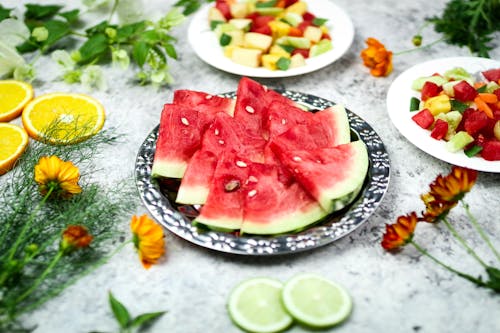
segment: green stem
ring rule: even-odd
[[[75,31],[73,31],[73,30],[69,33],[75,36],[86,38],[88,38],[88,35],[87,34]]]
[[[477,221],[470,211],[469,206],[465,201],[461,200],[461,202],[472,224],[476,230],[479,234],[481,238],[485,241],[487,245],[492,251],[498,260],[500,261],[500,254],[493,245],[490,240]]]
[[[421,253],[426,256],[439,265],[451,272],[456,274],[461,277],[474,283],[479,286],[484,287],[486,287],[486,285],[483,281],[468,274],[459,271],[449,266],[441,261],[430,254],[426,250],[421,247],[415,242],[412,240],[409,242]]]
[[[417,51],[423,49],[429,48],[436,44],[437,44],[445,40],[445,38],[443,37],[428,44],[410,49],[397,52],[395,52],[394,51],[393,56],[396,56],[412,52]]]
[[[467,251],[467,252],[475,258],[482,266],[486,268],[488,266],[487,265],[476,253],[466,242],[458,233],[456,230],[446,218],[441,219],[445,225],[448,229],[459,242]]]
[[[28,219],[16,240],[9,253],[8,261],[12,260],[17,251],[18,248],[20,244],[23,240],[24,236],[26,233],[30,228],[36,214],[40,208],[44,205],[46,201],[50,196],[54,189],[53,187],[50,187],[46,194],[30,215],[29,219]]]
[[[114,14],[119,4],[120,0],[114,0],[114,3],[108,19],[108,22],[111,22],[112,17]]]
[[[47,275],[51,273],[51,272],[55,266],[63,256],[64,252],[60,249],[53,259],[44,271],[35,281],[30,288],[23,293],[17,298],[15,299],[15,303],[19,303],[25,299],[27,297],[43,282]]]

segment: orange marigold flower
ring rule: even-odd
[[[392,71],[393,67],[392,61],[392,57],[393,53],[387,50],[383,44],[374,38],[370,37],[365,41],[368,47],[362,50],[360,54],[364,64],[366,67],[370,68],[370,72],[373,76],[378,77],[385,76],[389,75]]]
[[[163,229],[145,214],[139,217],[133,215],[130,226],[133,234],[133,240],[135,248],[138,250],[139,256],[143,266],[147,269],[157,262],[165,253],[165,245]]]
[[[56,156],[42,156],[34,169],[34,179],[39,185],[40,193],[44,196],[50,191],[50,196],[69,198],[73,195],[81,192],[81,188],[78,184],[79,178],[79,169],[69,161],[64,161]]]
[[[384,249],[389,250],[393,250],[405,245],[412,239],[413,235],[416,225],[419,220],[415,212],[413,212],[408,215],[404,216],[399,216],[395,224],[389,225],[386,224],[386,231],[383,237],[381,244]]]
[[[455,201],[451,201],[437,200],[431,193],[427,193],[421,196],[421,198],[424,203],[426,207],[426,210],[423,215],[422,220],[428,222],[437,222],[442,219],[445,218],[451,209],[456,206],[457,202]]]
[[[89,234],[87,229],[83,226],[79,225],[69,225],[64,231],[62,235],[62,240],[61,238],[60,246],[61,250],[65,253],[69,253],[75,250],[82,248],[88,247],[92,240],[93,240],[93,236]]]
[[[446,176],[439,175],[430,186],[430,195],[439,201],[456,202],[463,198],[466,193],[470,191],[477,178],[477,171],[455,166],[453,166],[451,173]]]

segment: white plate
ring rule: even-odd
[[[489,69],[500,67],[500,62],[490,59],[475,57],[454,57],[433,60],[416,65],[403,72],[394,80],[389,89],[387,96],[387,107],[390,118],[400,133],[416,146],[427,153],[439,159],[451,164],[480,171],[493,172],[500,173],[500,161],[488,161],[478,157],[469,158],[464,154],[463,149],[453,154],[445,149],[445,141],[433,139],[430,135],[430,131],[423,129],[416,124],[411,118],[415,113],[409,111],[410,101],[411,97],[420,97],[419,93],[411,89],[412,82],[418,77],[429,76],[435,73],[443,73],[447,70],[457,67],[462,67],[471,73],[475,73]]]
[[[328,0],[307,0],[308,10],[318,17],[328,19],[326,25],[329,30],[332,41],[333,49],[323,54],[306,60],[306,65],[301,67],[291,69],[284,71],[278,70],[274,71],[263,68],[253,68],[237,64],[233,62],[223,54],[223,49],[219,44],[214,32],[210,30],[208,19],[208,12],[210,7],[214,6],[214,2],[203,6],[193,18],[188,29],[188,38],[189,42],[196,53],[203,61],[214,67],[227,72],[244,76],[269,78],[294,76],[314,71],[324,67],[332,63],[339,58],[349,49],[354,37],[354,28],[351,20],[344,10]]]

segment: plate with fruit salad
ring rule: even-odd
[[[230,73],[253,77],[286,77],[304,74],[320,69],[336,61],[349,49],[354,37],[354,29],[351,19],[343,9],[328,0],[217,0],[201,8],[191,21],[188,32],[189,42],[197,55],[211,66]]]
[[[435,157],[451,164],[487,172],[500,172],[500,61],[476,57],[453,57],[433,60],[413,66],[398,76],[390,86],[387,97],[387,107],[390,118],[401,134],[417,147]]]

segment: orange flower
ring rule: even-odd
[[[135,248],[138,250],[140,259],[144,268],[148,269],[160,259],[165,254],[165,245],[163,229],[145,214],[139,217],[133,215],[130,226],[133,234],[133,240]]]
[[[78,184],[79,176],[79,169],[69,161],[64,161],[56,156],[44,156],[39,159],[39,163],[35,166],[34,171],[35,174],[34,179],[39,185],[40,192],[44,197],[51,189],[51,196],[54,195],[56,197],[69,198],[73,195],[81,192],[81,188]]]
[[[363,60],[364,65],[369,68],[372,75],[376,77],[386,76],[390,74],[393,68],[392,61],[392,52],[387,50],[384,45],[374,38],[370,37],[365,42],[369,46],[361,51],[360,55]]]
[[[93,236],[89,234],[87,229],[83,226],[79,225],[69,225],[65,230],[62,235],[62,239],[60,245],[61,250],[65,253],[69,253],[75,250],[82,248],[88,247],[92,240]]]
[[[415,228],[418,221],[419,220],[415,212],[413,212],[408,215],[404,216],[399,216],[396,223],[391,225],[386,225],[386,232],[383,236],[383,239],[381,243],[382,247],[387,250],[393,250],[405,245],[412,239]]]
[[[422,220],[428,222],[437,222],[441,219],[446,217],[446,216],[452,208],[456,206],[457,202],[455,201],[450,201],[438,200],[430,193],[426,193],[428,194],[421,195],[421,198],[424,203],[426,207],[426,211],[424,212]]]
[[[444,177],[440,175],[436,178],[434,182],[430,184],[430,195],[439,201],[456,202],[463,198],[466,193],[470,191],[477,178],[477,171],[472,170],[456,166],[453,166],[451,173]]]

